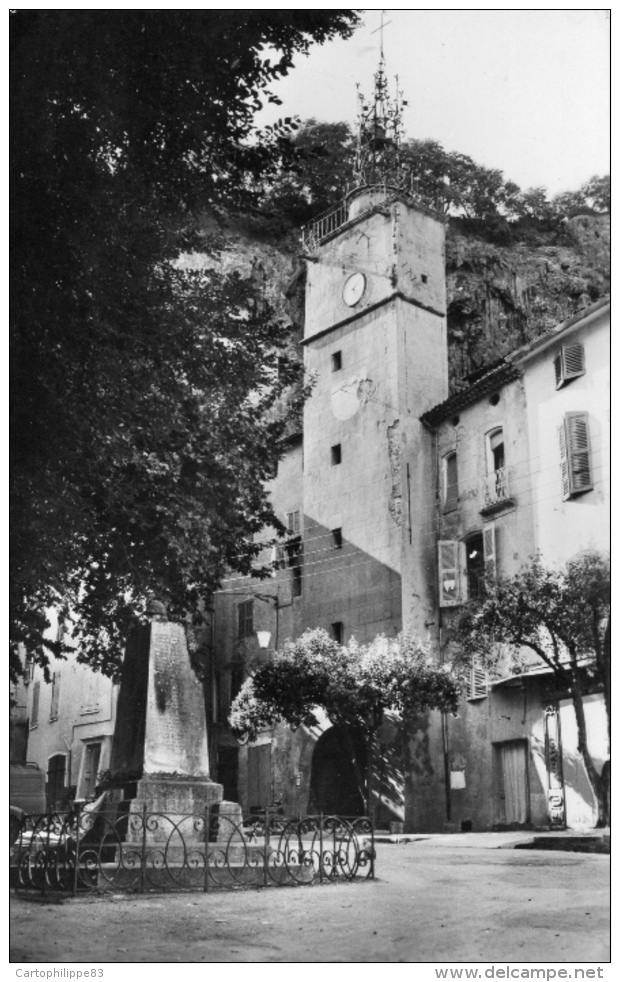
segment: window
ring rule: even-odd
[[[30,728],[35,728],[38,724],[39,707],[40,695],[40,688],[41,684],[38,680],[33,687],[32,705],[30,721]]]
[[[83,799],[88,799],[94,797],[97,784],[97,778],[102,746],[101,742],[85,743],[82,764],[82,771],[79,792],[79,797]]]
[[[61,676],[59,672],[53,673],[51,697],[50,718],[49,716],[50,721],[56,720],[58,717],[58,713],[60,689],[60,680]]]
[[[289,534],[299,534],[301,529],[300,518],[300,510],[290,512],[286,513],[286,523]]]
[[[465,544],[466,557],[467,591],[468,599],[478,599],[483,595],[484,589],[485,562],[484,559],[484,543],[482,533],[477,533],[468,538]]]
[[[253,625],[253,600],[248,600],[238,604],[237,608],[238,618],[238,638],[244,638],[252,636],[254,630]]]
[[[343,622],[335,622],[331,624],[331,634],[333,639],[339,644],[343,644],[344,632]]]
[[[457,458],[456,452],[452,452],[443,457],[443,508],[444,512],[453,511],[458,505],[458,481]]]
[[[565,415],[563,422],[558,431],[560,447],[560,457],[562,492],[563,501],[569,499],[592,489],[593,485],[591,469],[591,455],[589,433],[588,416],[587,412],[572,412]]]
[[[288,558],[288,565],[292,572],[292,597],[300,597],[302,593],[303,565],[303,542],[299,535],[289,541],[286,546]]]
[[[496,473],[505,467],[504,437],[502,428],[497,428],[489,434],[488,438],[489,442],[490,461],[492,465],[491,470]]]
[[[286,547],[282,544],[277,544],[272,547],[271,556],[271,563],[275,576],[275,571],[285,568],[286,564]]]
[[[498,427],[487,433],[487,476],[485,480],[484,495],[484,507],[488,508],[510,502],[508,471],[505,461],[505,448],[503,428]]]
[[[342,369],[342,351],[337,351],[332,354],[331,359],[331,368],[332,372],[336,372]]]
[[[422,274],[421,276],[421,280],[423,284],[427,284],[428,282],[428,275],[426,274]]]
[[[331,447],[331,461],[332,465],[337,465],[341,464],[342,456],[341,447],[340,443]]]
[[[474,656],[469,671],[467,682],[466,698],[470,700],[482,698],[486,696],[488,691],[488,677],[486,669],[480,656]]]
[[[556,389],[559,389],[575,378],[585,374],[584,359],[584,350],[582,344],[576,343],[575,344],[563,345],[558,352],[554,360],[554,368]]]
[[[336,550],[342,549],[343,541],[342,532],[342,528],[336,528],[331,530],[332,542],[332,548]]]
[[[438,547],[439,586],[439,603],[441,607],[457,606],[469,599],[477,598],[482,595],[485,577],[493,580],[496,576],[497,556],[495,523],[491,522],[486,524],[483,531],[474,534],[463,542],[452,540],[439,540]]]

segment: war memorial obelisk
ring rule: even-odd
[[[164,605],[153,601],[150,606],[151,622],[135,631],[128,641],[119,694],[111,761],[111,785],[119,798],[131,801],[130,812],[143,810],[173,815],[204,814],[205,806],[220,805],[224,788],[210,779],[204,688],[191,667],[184,626],[167,621]]]

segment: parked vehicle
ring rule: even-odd
[[[34,815],[46,813],[45,773],[34,763],[29,762],[21,763],[10,762],[9,791],[10,803],[9,827],[10,845],[14,842],[19,834],[21,823],[26,815]]]

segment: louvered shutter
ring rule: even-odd
[[[566,439],[569,470],[570,494],[578,494],[593,488],[591,469],[589,432],[588,428],[588,414],[584,412],[568,413],[565,418]]]
[[[271,556],[271,563],[275,576],[275,571],[285,568],[286,562],[286,553],[284,545],[281,544],[277,544],[272,547]]]
[[[439,540],[438,545],[438,557],[440,592],[440,606],[455,606],[460,603],[459,576],[459,542],[449,540]]]
[[[33,687],[33,693],[30,723],[31,728],[39,724],[38,723],[40,694],[40,683],[38,680]]]
[[[488,687],[488,678],[486,669],[480,656],[474,656],[472,662],[468,690],[468,698],[471,699],[481,698],[487,695]]]
[[[485,577],[491,580],[495,580],[497,575],[496,562],[496,544],[495,523],[490,523],[483,528],[483,547],[485,567]]]
[[[56,719],[58,716],[59,703],[60,683],[61,676],[59,672],[53,674],[51,702],[50,719]]]
[[[565,345],[563,349],[564,367],[564,379],[567,380],[584,374],[584,350],[582,344],[577,344]]]
[[[565,423],[562,423],[558,430],[559,443],[560,449],[560,460],[561,480],[562,496],[563,500],[567,500],[570,496],[570,486],[569,469]]]
[[[583,345],[577,343],[563,346],[554,360],[554,367],[556,388],[560,388],[566,383],[577,377],[582,376],[585,372],[584,357],[584,350]]]

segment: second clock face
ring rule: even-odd
[[[360,301],[364,293],[366,285],[366,278],[361,272],[357,272],[348,277],[344,285],[342,295],[344,303],[348,306],[353,307]]]

